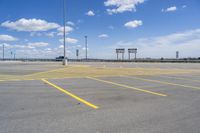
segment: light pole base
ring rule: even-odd
[[[67,59],[63,59],[63,65],[66,66],[68,65],[68,60]]]

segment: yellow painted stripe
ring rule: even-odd
[[[44,78],[47,79],[73,79],[82,78],[86,78],[84,76],[80,77],[82,76],[72,76],[70,77],[66,77],[58,78],[60,77],[56,78],[58,77],[52,78]]]
[[[81,98],[77,96],[62,88],[44,79],[41,79],[42,81],[57,89],[66,94],[79,101],[90,107],[95,108],[93,109],[98,109],[99,107]]]
[[[26,81],[37,80],[41,80],[39,79],[25,79],[21,78],[23,79],[7,79],[3,81]]]
[[[177,77],[167,76],[159,76],[162,77],[170,78],[174,79],[183,80],[196,82],[200,82],[199,80],[188,79],[184,78]]]
[[[190,88],[200,90],[200,88],[195,86],[184,85],[175,83],[168,82],[156,80],[147,79],[143,78],[135,77],[123,76],[125,77],[135,79],[141,80],[145,81],[158,83],[170,85],[183,87],[186,88]]]
[[[34,80],[38,80],[36,79],[24,79],[26,80],[30,80],[30,81]]]
[[[92,77],[87,77],[87,78],[98,81],[106,83],[111,84],[122,87],[132,89],[134,90],[143,92],[152,94],[160,96],[164,96],[164,97],[168,95],[164,94],[151,91],[138,88],[137,88],[130,86],[126,85],[113,82],[100,79]]]
[[[23,81],[19,79],[11,79],[13,80],[9,80],[12,81]]]
[[[90,65],[69,65],[72,67],[90,67]]]
[[[62,71],[60,70],[64,70],[69,67],[65,67],[63,68],[59,68],[51,70],[39,72],[34,73],[26,75],[24,75],[25,77],[28,76],[33,76],[37,75],[42,74],[53,72]]]

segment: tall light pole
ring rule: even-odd
[[[3,46],[3,54],[2,52],[3,56],[3,61],[4,59],[4,43]]]
[[[87,52],[88,49],[87,46],[88,48],[87,43],[87,36],[85,36],[85,55],[86,57],[85,57],[87,61],[87,54],[88,50]]]
[[[63,0],[63,29],[64,27],[63,32],[63,40],[64,50],[63,53],[64,51],[63,65],[67,65],[68,63],[66,56],[66,2],[67,1]]]
[[[16,57],[16,53],[14,53],[14,61]]]
[[[10,55],[11,53],[11,58],[9,59],[12,59],[13,52],[11,50]]]

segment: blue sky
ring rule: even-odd
[[[175,51],[180,51],[180,57],[200,57],[200,19],[199,15],[200,9],[200,0],[66,0],[67,14],[66,23],[67,21],[67,48],[69,58],[76,58],[75,53],[76,49],[80,49],[80,58],[84,58],[84,35],[88,35],[89,55],[90,58],[116,58],[115,48],[138,48],[138,57],[143,58],[147,57],[158,58],[163,57],[170,58],[175,57]],[[55,58],[55,57],[63,54],[62,41],[62,16],[63,0],[0,0],[0,46],[5,45],[6,49],[6,57],[11,57],[11,52],[16,53],[16,57],[51,58]],[[2,47],[0,53],[2,56]]]

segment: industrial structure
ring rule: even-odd
[[[131,60],[131,55],[133,52],[134,56],[134,60],[136,60],[137,56],[137,48],[129,48],[128,51],[128,60]],[[117,56],[117,60],[119,60],[119,55],[120,53],[122,57],[121,60],[125,60],[124,56],[125,52],[125,48],[117,48],[116,51]]]
[[[134,60],[136,60],[137,56],[137,48],[129,48],[128,51],[128,59],[131,60],[131,53],[133,53],[135,55]]]
[[[119,60],[119,54],[121,54],[122,58],[120,59],[124,60],[124,56],[125,50],[124,48],[118,48],[117,50],[116,48],[117,60]]]

